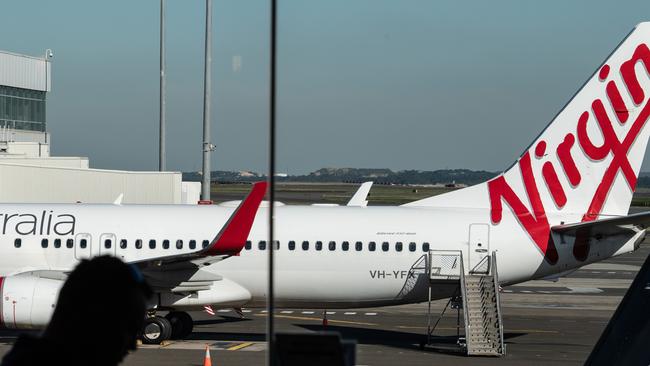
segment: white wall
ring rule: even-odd
[[[79,201],[87,203],[112,203],[120,194],[124,194],[122,203],[175,204],[181,203],[181,186],[182,174],[177,172],[136,172],[90,169],[52,167],[6,164],[0,164],[0,203],[73,203]]]

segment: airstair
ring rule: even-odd
[[[427,337],[425,346],[433,348],[443,348],[447,350],[459,350],[469,356],[500,356],[505,355],[505,346],[503,336],[503,326],[500,309],[499,288],[496,254],[486,255],[471,269],[465,270],[462,251],[445,251],[433,250],[428,253],[427,268],[429,280],[429,297]],[[456,342],[452,347],[434,341],[433,333],[450,305],[457,310],[457,336]],[[432,298],[432,287],[444,285],[448,286],[456,284],[454,293],[434,324],[432,324],[431,304]],[[463,315],[464,337],[460,335],[460,317],[461,309]]]

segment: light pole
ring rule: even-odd
[[[214,146],[210,141],[210,109],[211,87],[211,50],[212,16],[212,0],[206,0],[206,17],[205,40],[204,80],[204,98],[203,121],[203,142],[202,146],[203,156],[201,201],[209,201],[211,198],[210,194],[211,190],[211,174],[210,153],[214,150]]]
[[[160,0],[160,67],[159,114],[159,171],[163,171],[166,170],[165,141],[166,137],[165,114],[166,110],[165,101],[165,43],[165,0]]]

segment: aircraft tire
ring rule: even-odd
[[[186,312],[176,311],[172,311],[166,315],[167,320],[171,323],[171,339],[184,339],[192,333],[193,329],[193,320],[191,316]]]
[[[163,317],[157,316],[153,316],[145,319],[142,330],[141,339],[144,344],[161,344],[164,340],[169,340],[171,336],[172,328],[171,324],[169,320]]]

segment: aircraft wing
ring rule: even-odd
[[[597,237],[618,235],[630,233],[630,231],[638,232],[650,227],[650,211],[624,216],[620,216],[591,221],[555,226],[550,229],[554,232],[561,235],[578,236],[592,236]]]
[[[267,187],[267,182],[259,182],[254,184],[251,191],[248,195],[239,205],[208,246],[199,251],[188,253],[158,257],[139,261],[129,262],[140,266],[143,270],[149,267],[164,267],[167,269],[185,269],[189,267],[196,267],[202,265],[208,265],[219,261],[233,255],[238,255],[244,246],[251,229],[256,214],[262,200],[266,193]]]
[[[347,206],[365,207],[368,204],[367,197],[372,186],[374,182],[370,181],[368,182],[364,182],[358,189],[351,199],[348,201]]]

